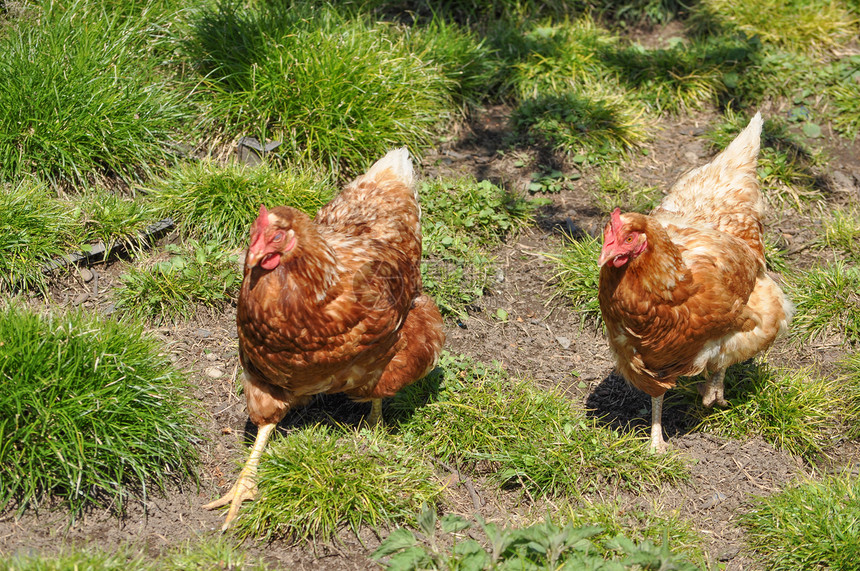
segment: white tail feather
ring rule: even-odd
[[[397,149],[389,151],[385,156],[377,161],[367,172],[365,176],[372,178],[376,178],[377,174],[388,169],[392,170],[396,177],[405,184],[411,187],[414,181],[413,166],[407,147],[402,147]]]

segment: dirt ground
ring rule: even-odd
[[[609,351],[598,327],[582,324],[562,299],[551,299],[552,266],[542,254],[558,248],[568,231],[595,235],[606,221],[590,199],[596,169],[592,169],[540,210],[536,226],[517,235],[498,251],[496,281],[463,321],[447,319],[448,350],[488,361],[499,358],[508,369],[545,387],[554,387],[620,426],[648,426],[650,400],[613,374]],[[224,492],[236,477],[250,429],[243,401],[235,395],[234,380],[238,370],[234,306],[226,306],[222,311],[200,316],[191,323],[154,328],[178,366],[188,371],[205,413],[202,420],[209,439],[203,443],[200,487],[172,488],[131,505],[123,519],[104,511],[86,513],[69,529],[65,512],[46,509],[15,519],[8,514],[0,520],[0,553],[55,553],[61,544],[97,545],[108,550],[125,545],[155,555],[186,540],[217,533],[224,516],[199,507]],[[723,562],[726,569],[757,569],[756,563],[743,549],[743,535],[735,520],[752,495],[770,494],[812,468],[756,438],[745,441],[726,440],[695,431],[683,406],[668,398],[663,424],[671,443],[695,461],[689,483],[636,493],[608,490],[625,508],[673,510],[700,530],[712,560]],[[455,142],[424,157],[419,170],[423,178],[464,173],[522,191],[530,173],[542,166],[572,170],[536,149],[499,153],[505,136],[507,109],[494,107],[479,115]],[[711,157],[701,136],[712,115],[704,113],[664,120],[646,155],[637,157],[623,174],[636,183],[666,188],[683,172]],[[285,569],[378,569],[369,556],[380,540],[367,529],[359,537],[345,531],[335,543],[322,545],[246,544],[252,552]],[[90,268],[99,278],[86,283],[78,272],[57,281],[52,304],[111,312],[110,290],[123,270],[123,260]],[[832,159],[820,179],[830,204],[843,203],[860,196],[860,144],[828,147]],[[766,231],[786,245],[792,263],[802,267],[819,263],[818,254],[806,246],[817,220],[791,210],[769,211]],[[797,346],[780,340],[767,357],[776,366],[812,365],[826,375],[843,351],[837,343]],[[367,411],[367,405],[352,404],[343,397],[320,397],[307,408],[290,414],[280,429],[329,418],[356,423]],[[483,518],[517,524],[523,499],[515,492],[503,492],[475,477]],[[834,465],[860,460],[856,445],[846,444],[832,452]],[[470,516],[475,511],[472,500],[454,495],[443,508]],[[489,317],[503,307],[510,317],[505,324]],[[763,109],[765,115],[781,113],[780,109]],[[525,157],[526,167],[515,166]]]

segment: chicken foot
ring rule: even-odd
[[[650,449],[652,453],[661,453],[667,451],[669,446],[663,437],[662,430],[662,416],[663,394],[658,397],[652,397],[652,413],[651,440]]]
[[[728,407],[729,403],[724,399],[724,385],[725,369],[721,369],[716,372],[707,380],[699,383],[697,386],[698,391],[702,397],[702,404],[707,408],[712,408],[715,404],[721,407]]]
[[[375,398],[371,400],[371,410],[365,421],[370,428],[375,427],[382,424],[383,421],[382,416],[382,398]]]
[[[253,500],[257,493],[256,474],[260,458],[272,433],[276,427],[277,423],[263,425],[259,427],[252,451],[237,480],[229,492],[219,499],[203,506],[204,509],[211,510],[229,504],[231,505],[221,530],[226,531],[230,523],[236,516],[243,500]]]

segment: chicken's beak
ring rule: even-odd
[[[614,258],[615,254],[611,247],[604,247],[602,250],[600,255],[598,259],[598,267],[602,267],[606,262]]]
[[[258,265],[265,253],[264,251],[253,252],[249,249],[246,253],[245,261],[245,265],[252,268]]]

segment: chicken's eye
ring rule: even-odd
[[[274,242],[278,242],[282,240],[284,237],[284,233],[282,232],[278,232],[274,235],[273,240]]]
[[[631,234],[632,235],[628,235],[625,239],[625,243],[632,243],[634,236]]]

